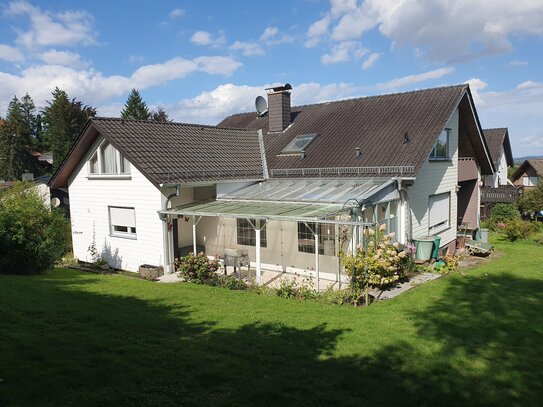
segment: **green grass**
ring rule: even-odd
[[[313,405],[520,406],[539,405],[543,390],[543,247],[532,242],[495,242],[504,255],[497,260],[469,271],[468,275],[453,274],[416,288],[392,300],[361,309],[285,300],[256,294],[188,284],[163,285],[120,276],[97,275],[59,269],[46,276],[28,277],[0,276],[0,380],[0,405]]]

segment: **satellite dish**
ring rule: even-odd
[[[257,110],[259,116],[263,116],[266,112],[267,114],[268,108],[267,103],[265,98],[261,96],[257,96],[256,100],[255,101],[256,110]]]
[[[59,203],[61,203],[59,198],[55,197],[51,199],[51,206],[56,208],[57,207],[61,204]]]

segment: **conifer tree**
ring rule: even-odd
[[[0,126],[0,177],[9,180],[18,180],[23,172],[33,172],[33,167],[30,151],[32,142],[30,129],[26,125],[24,113],[18,98],[15,95],[8,107],[6,119]]]
[[[85,105],[74,99],[70,100],[66,92],[57,88],[52,92],[53,98],[43,112],[42,121],[44,127],[43,132],[44,143],[46,148],[50,149],[53,153],[53,168],[56,169],[62,162],[65,156],[83,128],[88,118],[96,115],[96,109]]]
[[[146,104],[143,100],[138,90],[134,89],[133,88],[121,113],[121,118],[126,119],[148,120],[150,117],[150,113],[148,108]]]
[[[170,121],[168,115],[162,106],[158,106],[158,107],[156,111],[152,111],[150,116],[150,120],[160,122],[168,122]]]

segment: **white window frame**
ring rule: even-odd
[[[334,254],[336,250],[336,231],[334,225],[311,222],[303,223],[305,222],[297,222],[297,229],[298,252],[301,253],[315,254],[315,237],[314,232],[317,231],[319,238],[319,254],[324,256],[324,243],[331,240],[334,244],[333,249]]]
[[[109,226],[110,236],[115,237],[133,239],[137,239],[136,217],[135,208],[133,207],[112,206],[108,206],[108,212]],[[133,225],[129,224],[114,224],[111,215],[112,209],[131,210],[133,213]],[[126,228],[126,231],[119,230],[115,228]]]
[[[131,164],[116,148],[111,145],[111,143],[104,139],[99,143],[97,147],[91,155],[87,162],[88,178],[97,178],[104,179],[102,178],[125,179],[131,179]],[[114,173],[106,173],[102,172],[102,150],[106,143],[110,145],[115,150],[116,158],[116,167],[117,171]],[[95,156],[97,159],[97,166],[98,172],[91,172],[91,161]],[[125,163],[128,163],[128,171],[124,172],[121,170],[125,168]]]
[[[451,211],[451,192],[446,192],[428,196],[428,234],[431,235],[438,233],[449,228],[450,227]],[[448,202],[447,219],[443,221],[438,222],[432,225],[431,207],[432,209],[432,199],[436,199],[437,197],[446,198]]]
[[[438,161],[441,160],[450,160],[450,133],[451,129],[445,128],[440,134],[440,135],[433,148],[430,154],[430,160]],[[437,144],[439,140],[444,133],[445,133],[446,137],[446,154],[443,156],[439,155],[438,157],[437,152]]]

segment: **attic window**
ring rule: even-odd
[[[449,159],[449,135],[450,129],[444,129],[441,133],[430,155],[430,159],[436,160]]]
[[[130,164],[126,158],[107,141],[103,141],[88,161],[88,171],[90,176],[105,176],[130,175]]]
[[[316,138],[317,134],[306,134],[304,135],[299,135],[294,138],[281,152],[281,154],[296,154],[301,152],[305,150],[308,145]]]

